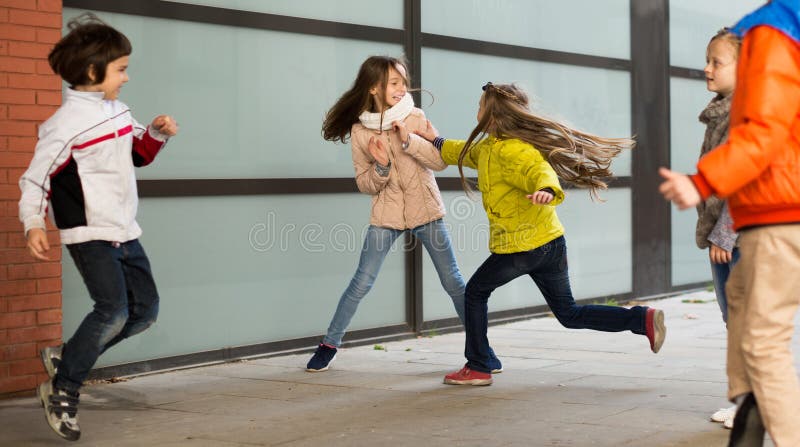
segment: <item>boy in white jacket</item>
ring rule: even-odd
[[[122,85],[128,81],[127,68],[132,45],[124,35],[89,13],[69,22],[69,33],[58,42],[48,56],[49,65],[71,86],[65,91],[63,103],[56,113],[40,126],[39,139],[30,166],[20,179],[21,197],[18,213],[24,225],[28,249],[35,258],[48,260],[46,253],[50,249],[45,228],[45,216],[50,206],[62,241],[67,247],[94,302],[93,311],[86,316],[73,336],[63,347],[44,348],[42,358],[50,378],[39,386],[38,393],[49,425],[62,438],[74,441],[80,437],[77,415],[78,391],[100,354],[120,341],[145,330],[156,320],[159,299],[147,257],[138,241],[142,231],[135,220],[138,202],[134,166],[149,165],[170,136],[177,134],[177,124],[170,116],[157,116],[149,127],[144,127],[134,120],[128,107],[117,99]]]

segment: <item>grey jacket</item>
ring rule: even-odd
[[[727,251],[732,251],[736,244],[737,235],[733,230],[732,221],[726,202],[712,195],[709,199],[697,206],[698,218],[696,229],[696,243],[699,248],[704,249],[710,247],[711,242]],[[699,116],[699,120],[707,126],[701,150],[701,157],[725,141],[728,137],[729,123],[729,117],[732,95],[725,97],[718,95],[710,101],[708,105]]]

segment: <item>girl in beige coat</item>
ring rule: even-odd
[[[458,269],[447,229],[442,220],[445,210],[433,172],[446,168],[437,149],[426,140],[412,133],[416,130],[424,130],[427,124],[423,111],[415,107],[408,89],[409,84],[404,63],[396,58],[373,55],[362,64],[354,84],[327,113],[322,129],[325,140],[346,142],[350,136],[356,183],[360,191],[372,197],[372,211],[358,267],[348,287],[342,295],[325,337],[307,366],[307,372],[325,371],[333,359],[360,301],[372,287],[383,261],[397,238],[408,230],[422,242],[431,257],[443,287],[451,298],[458,316],[463,323],[465,283]],[[500,362],[492,353],[494,373],[503,370]]]

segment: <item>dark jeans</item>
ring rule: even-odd
[[[91,241],[67,246],[94,303],[93,310],[84,319],[71,339],[65,344],[54,382],[55,387],[76,393],[100,355],[112,346],[124,339],[143,331],[155,322],[158,311],[159,298],[147,256],[137,239],[120,244],[103,241]]]
[[[465,294],[466,326],[466,339],[465,354],[468,368],[483,372],[490,372],[487,362],[489,358],[489,344],[487,336],[487,305],[490,294],[497,288],[522,275],[529,275],[535,282],[558,321],[565,327],[572,329],[590,329],[609,332],[616,332],[629,330],[637,334],[645,334],[646,307],[636,306],[629,309],[615,306],[595,305],[577,305],[572,295],[568,276],[566,243],[563,236],[531,251],[509,254],[492,254],[478,269],[468,282]]]

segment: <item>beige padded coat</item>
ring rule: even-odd
[[[440,171],[447,167],[437,149],[430,142],[412,133],[416,129],[424,129],[427,124],[424,113],[419,108],[414,108],[404,121],[409,132],[409,147],[403,151],[399,133],[393,129],[381,132],[366,128],[360,123],[354,124],[351,129],[352,156],[357,186],[361,192],[372,196],[372,204],[370,225],[401,230],[414,228],[443,217],[445,213],[444,205],[432,170]],[[388,175],[382,177],[376,168],[377,163],[368,150],[369,138],[375,135],[383,140],[391,163]]]

